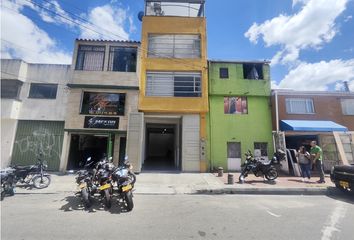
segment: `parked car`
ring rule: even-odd
[[[332,167],[330,176],[333,183],[335,183],[336,187],[342,190],[344,190],[353,193],[354,191],[354,164],[350,164],[352,165],[344,165],[336,166]]]

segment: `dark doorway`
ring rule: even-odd
[[[107,153],[108,140],[108,136],[93,135],[77,134],[72,134],[68,161],[67,170],[75,170],[83,168],[83,165],[88,157],[92,157],[94,161],[97,161]]]
[[[152,170],[171,171],[178,170],[176,165],[175,156],[176,151],[175,150],[175,125],[167,124],[148,124],[146,131],[146,152],[143,170]]]

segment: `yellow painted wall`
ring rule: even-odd
[[[139,111],[150,112],[158,112],[167,113],[171,112],[176,113],[204,113],[208,111],[208,78],[206,48],[206,18],[182,17],[143,16],[141,51],[141,75],[140,84],[139,107]],[[202,78],[202,97],[157,97],[145,96],[146,71],[188,71],[201,72]],[[200,34],[201,38],[201,58],[197,59],[147,58],[148,40],[148,34]]]

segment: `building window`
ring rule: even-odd
[[[82,104],[81,109],[81,114],[94,115],[124,115],[125,105],[125,93],[110,93],[84,92]]]
[[[244,79],[259,80],[265,79],[264,78],[263,73],[263,64],[245,63],[243,65],[243,69]]]
[[[224,97],[224,113],[227,114],[248,114],[247,97]]]
[[[201,97],[201,74],[192,72],[188,73],[184,72],[147,72],[146,96],[174,97]]]
[[[343,115],[354,115],[354,99],[341,99],[341,103]]]
[[[97,71],[103,71],[104,62],[105,48],[104,46],[95,46],[83,45],[79,45],[77,56],[76,66],[76,70]]]
[[[136,72],[137,53],[137,49],[132,47],[110,47],[109,60],[108,71],[130,72]]]
[[[268,144],[265,142],[255,142],[254,145],[254,156],[257,157],[268,157]]]
[[[229,78],[229,75],[228,68],[219,68],[219,77],[222,79]]]
[[[287,98],[286,101],[286,112],[289,114],[311,114],[315,113],[314,108],[313,99],[295,98]]]
[[[31,83],[30,87],[29,98],[51,99],[56,99],[58,85],[56,84],[45,84],[35,83]]]
[[[17,80],[7,80],[3,79],[2,81],[1,79],[1,98],[6,99],[19,99],[19,96],[22,84],[23,84],[21,81]]]
[[[227,142],[227,157],[230,158],[241,158],[241,143],[239,142]]]
[[[201,57],[200,35],[165,35],[149,34],[148,51],[148,57],[151,58],[199,58]]]
[[[166,1],[158,1],[149,0],[145,1],[146,5],[145,6],[145,15],[150,16],[169,16],[192,17],[203,17],[204,15],[204,1],[183,1],[179,0],[173,1],[172,0]]]

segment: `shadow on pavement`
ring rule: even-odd
[[[329,187],[329,191],[330,190],[328,194],[326,194],[326,196],[335,200],[342,201],[347,203],[354,204],[354,193],[352,192],[345,192],[336,188],[337,187]]]
[[[119,214],[127,212],[125,205],[123,202],[119,202],[117,198],[115,197],[112,198],[112,204],[111,208],[106,208],[102,202],[100,196],[96,196],[96,194],[92,199],[92,206],[89,208],[85,208],[80,196],[79,195],[75,195],[73,196],[68,196],[61,200],[59,201],[65,201],[65,204],[61,206],[59,210],[61,210],[65,212],[80,211],[86,211],[90,213],[94,213],[100,211],[105,211],[109,212],[113,214]]]

